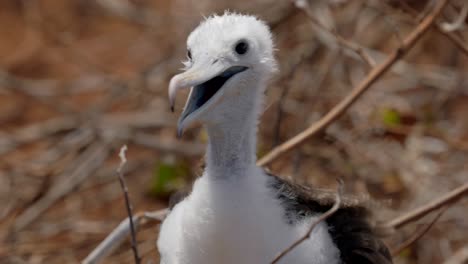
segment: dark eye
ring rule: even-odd
[[[192,59],[192,55],[190,50],[191,49],[187,50],[187,56],[191,61]]]
[[[238,54],[242,55],[246,53],[247,53],[249,47],[247,42],[243,41],[241,41],[237,43],[235,47],[235,52]]]

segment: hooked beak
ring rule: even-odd
[[[234,66],[224,69],[221,66],[215,65],[193,68],[183,73],[176,75],[171,79],[169,87],[169,98],[171,110],[174,111],[175,100],[177,91],[180,89],[192,87],[191,91],[188,98],[183,111],[178,121],[177,136],[181,137],[185,126],[187,125],[185,121],[198,113],[200,109],[207,105],[211,100],[231,77],[248,69],[248,67],[242,66]]]

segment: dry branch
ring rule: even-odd
[[[294,1],[297,8],[303,11],[312,23],[323,31],[328,33],[332,35],[338,44],[356,53],[362,60],[362,61],[366,62],[369,67],[375,67],[376,64],[373,58],[362,48],[357,44],[342,37],[335,31],[329,29],[313,16],[311,12],[310,7],[307,1],[302,0],[296,1],[298,0]]]
[[[438,31],[439,32],[448,38],[458,49],[462,51],[463,54],[465,54],[465,56],[468,56],[468,46],[466,46],[466,42],[465,44],[460,38],[456,36],[452,33],[444,31],[439,24],[435,27]]]
[[[2,138],[0,140],[6,142],[1,144],[0,150],[0,154],[3,154],[11,150],[16,148],[18,145],[30,143],[43,138],[54,134],[60,132],[76,128],[77,124],[76,120],[68,117],[58,117],[41,122],[25,126]]]
[[[468,4],[466,1],[458,17],[452,23],[446,22],[440,23],[440,26],[443,31],[447,32],[451,32],[459,30],[463,27],[464,27],[466,18],[468,14]]]
[[[10,90],[12,92],[16,92],[24,96],[31,98],[40,102],[56,110],[65,114],[73,114],[73,110],[68,103],[57,100],[52,100],[52,98],[41,96],[35,96],[31,91],[37,90],[37,86],[31,85],[32,82],[26,82],[9,73],[5,71],[0,70],[0,85],[4,89]]]
[[[433,26],[437,31],[438,32],[446,37],[460,50],[464,53],[464,55],[468,56],[468,48],[464,42],[457,36],[452,32],[449,32],[445,30],[444,29],[443,23],[439,22],[434,24],[433,25]],[[417,16],[418,12],[411,7],[404,1],[400,1],[401,7],[406,11],[410,13],[411,17],[413,16]],[[465,7],[468,6],[468,5],[465,5]]]
[[[14,150],[22,145],[34,142],[54,135],[58,133],[76,129],[80,126],[83,127],[89,124],[88,120],[81,120],[68,116],[63,116],[28,125],[18,129],[9,134],[1,135],[0,140],[0,154],[4,154]],[[118,131],[118,133],[135,130],[143,128],[154,128],[174,126],[175,122],[168,116],[159,112],[151,111],[145,111],[143,112],[131,112],[111,113],[99,115],[95,123],[102,137],[107,138],[109,135],[108,131]],[[136,143],[140,143],[162,151],[175,152],[184,155],[200,155],[204,148],[202,144],[187,142],[176,143],[176,145],[163,142],[154,142],[155,139],[148,136],[137,136]]]
[[[402,57],[407,53],[431,26],[444,7],[448,2],[448,0],[441,0],[430,14],[406,37],[401,45],[389,55],[383,63],[373,68],[365,78],[354,88],[350,94],[346,97],[337,105],[328,112],[325,116],[305,130],[286,142],[275,148],[257,162],[258,166],[264,166],[270,163],[289,151],[297,147],[306,140],[329,125],[343,114],[348,108],[384,74]]]
[[[126,0],[98,0],[97,3],[98,4],[105,9],[110,13],[127,20],[146,27],[151,28],[158,24],[159,19],[145,9],[140,8],[135,5],[130,1]]]
[[[191,142],[168,140],[162,140],[159,137],[142,132],[140,132],[127,139],[132,140],[132,143],[150,148],[156,149],[160,151],[180,154],[186,156],[199,156],[203,154],[205,150],[205,145],[201,143],[195,142]]]
[[[57,202],[61,198],[70,192],[81,183],[95,171],[99,168],[106,158],[108,154],[108,147],[104,144],[94,144],[86,149],[76,160],[75,163],[61,175],[59,176],[58,181],[49,191],[47,194],[27,209],[17,217],[15,222],[14,231],[19,231],[29,225],[46,211],[51,206]]]
[[[400,253],[411,245],[418,240],[427,233],[449,207],[448,206],[446,207],[441,209],[431,222],[427,224],[423,227],[422,228],[417,230],[414,234],[398,246],[398,247],[391,250],[391,255],[394,256],[398,255]]]
[[[126,218],[85,258],[82,262],[84,264],[91,264],[98,263],[103,260],[106,256],[110,255],[115,249],[123,243],[130,233],[129,218]],[[152,212],[136,213],[132,218],[135,225],[135,230],[137,230],[143,225],[147,222],[162,221],[167,213],[167,209],[164,209]]]
[[[468,182],[463,185],[453,190],[439,198],[432,201],[427,204],[417,208],[391,221],[387,223],[387,226],[391,228],[397,229],[409,223],[410,222],[415,221],[426,215],[431,212],[440,208],[446,205],[452,204],[466,195],[468,195]]]
[[[450,258],[443,263],[444,264],[466,264],[466,263],[468,260],[468,245],[465,245],[460,249],[455,252]]]
[[[141,259],[139,255],[138,250],[136,238],[136,233],[134,225],[132,209],[132,205],[131,205],[127,186],[124,177],[123,172],[123,168],[127,161],[125,154],[127,150],[127,146],[125,145],[120,149],[119,156],[121,161],[119,166],[117,169],[118,178],[123,191],[127,213],[128,216],[131,236],[131,246],[134,254],[135,264],[141,264]]]
[[[339,185],[337,190],[335,203],[334,204],[329,210],[324,213],[313,222],[305,234],[281,252],[275,257],[271,263],[272,264],[278,263],[282,258],[306,240],[310,238],[312,232],[316,226],[320,223],[324,221],[331,216],[338,210],[341,205],[341,199],[343,186],[343,182],[339,180]]]

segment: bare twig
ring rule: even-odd
[[[159,137],[142,132],[138,132],[130,138],[129,138],[133,143],[147,147],[156,149],[160,151],[176,153],[186,156],[199,156],[203,154],[205,149],[204,144],[196,142],[173,141],[167,140],[161,140]]]
[[[453,148],[456,149],[464,151],[468,151],[468,142],[452,137],[450,137],[436,131],[426,130],[428,131],[423,131],[424,134],[431,137],[437,138],[444,141]],[[388,126],[384,128],[391,133],[408,136],[412,132],[412,128],[411,126],[403,125],[391,125],[393,126]]]
[[[443,26],[441,22],[437,22],[439,23],[434,23],[433,26],[437,31],[438,32],[446,37],[460,50],[467,56],[468,56],[468,48],[465,42],[458,37],[452,32],[447,32],[449,31],[444,30]],[[412,16],[417,16],[418,12],[411,7],[404,1],[399,1],[401,5],[402,8],[406,11]]]
[[[460,29],[464,26],[465,20],[468,14],[468,4],[466,1],[459,15],[455,20],[455,21],[451,23],[447,22],[442,22],[440,25],[441,29],[445,32],[452,32]]]
[[[57,118],[53,118],[49,120],[27,125],[14,131],[7,136],[2,138],[1,140],[6,142],[5,146],[0,147],[0,154],[5,153],[17,147],[18,145],[30,143],[48,136],[64,131],[76,128],[77,124],[76,120],[72,118],[68,117],[59,117]]]
[[[395,256],[402,252],[405,248],[407,248],[427,233],[443,214],[449,207],[450,206],[448,206],[441,209],[431,222],[427,224],[423,227],[419,229],[406,240],[402,243],[396,248],[391,250],[391,256]]]
[[[68,133],[54,144],[52,144],[35,159],[33,159],[22,167],[29,173],[34,173],[34,171],[41,172],[41,174],[55,174],[70,164],[73,164],[79,155],[80,151],[90,145],[96,138],[90,129],[83,127]],[[12,163],[11,166],[17,167],[19,164]]]
[[[53,100],[52,98],[41,96],[36,96],[30,91],[34,91],[33,87],[38,88],[38,85],[32,85],[31,86],[32,82],[26,82],[19,78],[5,71],[0,71],[0,83],[3,87],[1,88],[8,90],[12,92],[16,92],[26,97],[28,97],[38,101],[56,110],[65,114],[69,114],[70,115],[74,113],[69,103],[58,100]],[[37,93],[37,88],[35,92]]]
[[[275,257],[271,263],[272,264],[279,263],[277,262],[296,247],[300,245],[301,243],[310,238],[312,232],[316,226],[320,223],[324,221],[331,216],[340,208],[341,204],[341,198],[343,186],[343,182],[339,179],[339,184],[337,189],[336,198],[334,205],[327,211],[324,213],[313,222],[305,234],[300,238],[293,243],[288,247],[281,252]]]
[[[131,233],[129,221],[130,218],[126,218],[85,258],[82,262],[84,264],[91,264],[98,263],[113,252],[118,246],[120,246],[130,233]],[[157,221],[161,222],[167,214],[168,209],[157,210],[159,211],[150,212],[136,213],[132,218],[134,224],[135,230],[138,230],[140,227],[148,222],[152,222]]]
[[[61,132],[77,129],[80,126],[84,126],[88,123],[88,119],[80,122],[79,118],[75,118],[68,116],[63,116],[32,124],[17,129],[11,133],[0,136],[0,154],[4,154],[17,148],[22,145],[46,138]],[[142,128],[154,128],[174,126],[175,122],[167,116],[159,112],[149,111],[132,112],[110,113],[97,116],[96,124],[101,132],[132,130]],[[155,138],[143,137],[140,142],[138,135],[135,140],[143,145],[151,145],[151,147],[163,150],[178,152],[178,149],[183,150],[181,154],[196,155],[200,155],[204,149],[203,145],[194,143],[180,143],[181,146],[175,146],[162,141],[158,144],[152,142]]]
[[[274,147],[280,143],[280,135],[281,125],[283,117],[284,111],[283,109],[285,100],[284,100],[287,96],[290,90],[291,86],[288,82],[289,79],[292,79],[293,76],[296,71],[297,67],[302,63],[303,59],[301,58],[299,61],[292,66],[292,70],[283,78],[282,78],[281,82],[283,86],[279,101],[278,102],[277,111],[277,115],[275,123],[274,132],[273,143],[273,147]]]
[[[353,42],[346,39],[341,36],[335,31],[329,29],[316,19],[310,11],[310,7],[307,1],[298,1],[294,1],[296,7],[303,11],[312,23],[323,31],[328,33],[332,35],[336,40],[338,44],[351,50],[361,57],[362,60],[367,63],[369,67],[374,67],[376,64],[372,57],[367,54],[360,46]]]
[[[468,56],[468,46],[466,46],[466,43],[465,43],[452,33],[444,31],[441,27],[439,23],[435,28],[442,34],[448,38],[453,44],[467,56]]]
[[[365,78],[354,88],[350,94],[346,97],[337,105],[328,112],[324,117],[296,136],[275,148],[257,162],[258,166],[264,166],[270,163],[292,149],[298,146],[306,140],[329,125],[343,114],[348,108],[384,74],[402,57],[407,53],[430,27],[448,2],[448,0],[440,0],[437,4],[432,13],[427,16],[404,40],[402,44],[388,56],[386,60],[381,64],[373,68]]]
[[[444,262],[444,264],[466,264],[466,262],[468,259],[468,245],[465,245],[454,253],[449,259]]]
[[[117,113],[103,114],[99,118],[99,126],[103,128],[113,127],[117,127],[118,129],[128,127],[137,129],[140,128],[155,128],[175,126],[176,122],[170,116],[159,111],[132,111],[128,112],[121,112]]]
[[[59,176],[57,184],[54,185],[47,194],[35,203],[16,218],[14,229],[15,231],[19,231],[31,223],[42,214],[51,206],[64,196],[74,189],[95,171],[99,168],[106,158],[108,154],[108,147],[104,144],[94,144],[86,149],[76,160],[74,164],[72,164],[70,168],[65,170],[63,174]]]
[[[145,9],[139,8],[131,3],[131,1],[125,0],[97,0],[96,2],[111,13],[117,16],[128,20],[129,21],[151,28],[155,26],[158,21],[157,17],[154,16]]]
[[[120,149],[119,156],[121,161],[119,167],[117,168],[117,172],[120,184],[123,191],[125,200],[125,204],[127,211],[130,226],[131,236],[131,244],[134,255],[135,263],[138,264],[142,261],[139,256],[136,238],[136,234],[133,217],[132,211],[132,207],[130,203],[130,197],[129,199],[128,189],[125,182],[124,176],[122,171],[127,161],[125,154],[127,150],[127,146],[125,145]]]
[[[436,199],[427,204],[426,204],[407,213],[387,223],[387,225],[391,228],[397,229],[413,221],[417,220],[431,212],[440,208],[446,205],[452,204],[461,198],[468,194],[468,182],[463,185],[453,190],[439,198]]]

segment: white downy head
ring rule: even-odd
[[[184,62],[185,66],[184,72],[173,77],[170,82],[169,97],[172,108],[174,104],[177,90],[184,88],[192,88],[178,124],[178,131],[179,137],[185,128],[197,122],[210,126],[228,126],[233,123],[237,123],[241,120],[250,120],[257,117],[262,101],[265,83],[276,69],[276,63],[273,53],[273,44],[270,31],[267,25],[256,17],[230,13],[219,16],[211,16],[201,23],[189,36],[187,42],[187,52],[188,60]]]

